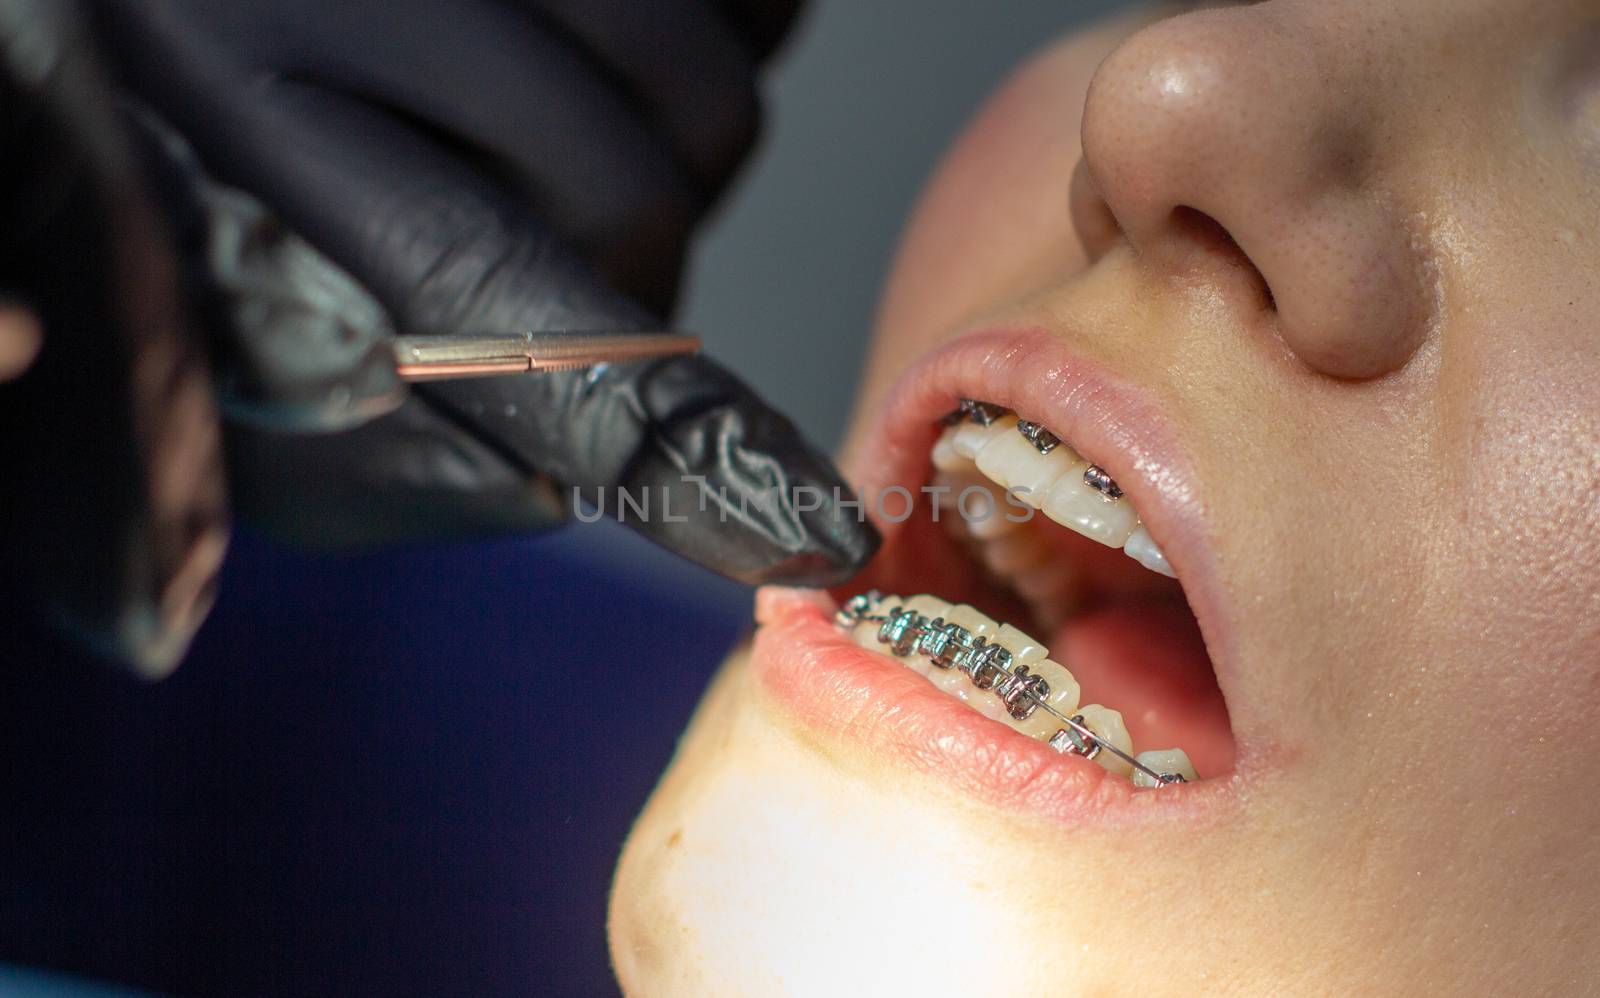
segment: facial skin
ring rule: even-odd
[[[1236,728],[1259,723],[1277,736],[1276,767],[1205,823],[1074,827],[987,805],[811,735],[752,683],[745,654],[726,665],[625,850],[614,891],[610,933],[618,973],[629,993],[1246,994],[1582,993],[1600,987],[1600,804],[1588,790],[1600,744],[1600,150],[1600,1],[1273,0],[1109,27],[1057,44],[1021,70],[965,133],[937,174],[908,231],[884,304],[846,464],[860,456],[863,431],[908,360],[967,332],[1003,322],[1037,325],[1154,395],[1192,461],[1222,587],[1240,616],[1230,639],[1239,679],[1227,693]]]

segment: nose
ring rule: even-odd
[[[1292,30],[1266,6],[1197,12],[1157,23],[1132,36],[1103,63],[1091,83],[1082,128],[1083,157],[1072,185],[1074,225],[1092,258],[1125,238],[1144,262],[1230,285],[1231,297],[1258,313],[1302,362],[1332,377],[1359,379],[1377,377],[1403,366],[1423,340],[1430,310],[1423,264],[1402,209],[1383,185],[1390,150],[1379,132],[1382,81],[1338,61],[1350,46],[1318,44],[1315,30]]]

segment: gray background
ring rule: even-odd
[[[1072,27],[1127,5],[1117,0],[1000,0],[993,5],[957,0],[827,0],[812,4],[767,84],[767,137],[735,191],[700,243],[686,289],[679,324],[705,335],[712,353],[742,375],[824,446],[836,445],[845,427],[881,285],[907,213],[942,152],[986,96],[1025,56]]]

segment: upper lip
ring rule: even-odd
[[[967,334],[920,359],[900,377],[867,434],[846,460],[846,471],[881,524],[884,558],[896,557],[896,539],[906,525],[879,514],[876,499],[895,487],[916,496],[930,473],[929,455],[941,421],[964,397],[997,404],[1045,425],[1116,480],[1175,569],[1198,622],[1225,696],[1231,685],[1230,625],[1208,536],[1208,511],[1171,427],[1148,392],[1071,349],[1055,335],[1040,328],[1008,328]],[[812,672],[761,662],[762,642],[757,645],[756,669],[783,701],[810,700],[797,706],[837,734],[854,725],[863,689],[884,696],[905,695],[900,685],[864,683],[859,662],[829,653],[815,632],[794,631],[796,641],[813,641]],[[985,781],[1003,780],[1018,768],[1038,772],[1037,745],[1020,736],[985,749],[991,755],[960,775],[992,800],[1016,799],[1003,786],[987,787]],[[1067,779],[1059,782],[1059,793],[1044,794],[1044,809],[1077,816],[1129,797],[1093,781]],[[912,724],[897,745],[922,765],[929,756]],[[1208,782],[1179,795],[1193,804],[1212,803],[1222,786]],[[1092,762],[1050,755],[1082,777],[1081,765],[1100,772]],[[1243,770],[1250,745],[1238,742],[1237,770]],[[995,765],[994,752],[1016,753],[1007,765]],[[893,710],[876,718],[875,724],[894,725]],[[940,752],[942,767],[965,765]],[[891,733],[871,732],[880,747]],[[829,705],[827,701],[852,697],[854,703]],[[1035,789],[1058,784],[1034,779]],[[956,712],[971,713],[950,701]]]

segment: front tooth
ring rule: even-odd
[[[983,545],[980,553],[986,566],[998,576],[1010,577],[1021,571],[1041,564],[1048,556],[1045,546],[1040,544],[1033,530],[1010,533]]]
[[[1020,500],[1035,508],[1042,505],[1051,485],[1074,470],[1080,475],[1089,465],[1066,444],[1057,445],[1048,455],[1040,454],[1034,445],[1018,431],[991,438],[977,454],[975,460],[978,470],[1005,489],[1015,489]]]
[[[962,490],[981,480],[976,475],[966,474],[959,471],[937,470],[931,478],[930,485],[933,502],[939,510],[941,518],[956,515],[958,498]]]
[[[1039,605],[1069,595],[1073,590],[1081,568],[1069,562],[1047,561],[1015,572],[1011,577],[1011,585],[1016,593],[1031,604]]]
[[[1010,624],[1003,624],[990,641],[1006,650],[1012,656],[1005,668],[1005,673],[1014,673],[1025,667],[1029,673],[1033,672],[1033,667],[1046,658],[1048,651],[1040,642]],[[994,699],[994,712],[991,716],[1017,729],[1021,723],[1012,717],[1000,691],[1005,681],[1003,677],[991,692]]]
[[[1077,714],[1082,716],[1082,723],[1100,739],[1131,755],[1133,744],[1120,712],[1098,704],[1089,704],[1078,709]],[[1094,760],[1107,770],[1126,777],[1131,770],[1130,764],[1115,754],[1102,750]]]
[[[1137,761],[1161,775],[1176,774],[1191,782],[1198,781],[1198,776],[1186,753],[1182,749],[1174,748],[1163,750],[1152,750],[1139,753],[1136,757]],[[1153,787],[1159,785],[1155,779],[1138,770],[1133,770],[1131,777],[1134,786]]]
[[[939,689],[961,700],[970,701],[972,697],[967,693],[981,693],[972,687],[965,673],[958,666],[948,668],[932,668],[928,674],[929,681]]]
[[[1138,522],[1137,515],[1127,499],[1109,501],[1084,481],[1082,474],[1063,476],[1051,486],[1041,510],[1052,520],[1110,547],[1123,547]]]
[[[986,716],[998,718],[1004,710],[1004,706],[991,690],[980,690],[972,684],[966,672],[958,666],[944,669],[931,668],[928,677],[935,686],[972,706]],[[964,628],[975,638],[995,638],[1000,627],[995,621],[969,605],[959,603],[943,615],[946,623]]]
[[[1031,666],[1047,657],[1048,649],[1035,639],[1010,624],[1002,624],[992,640],[1004,647],[1011,653],[1013,667],[1022,665]]]
[[[1043,677],[1050,687],[1043,702],[1070,718],[1077,710],[1081,692],[1079,683],[1065,667],[1053,660],[1047,658],[1029,665],[1030,672]],[[1046,741],[1063,726],[1061,721],[1044,710],[1036,708],[1026,720],[1009,722],[1018,730],[1041,741]]]
[[[944,471],[970,471],[973,466],[972,460],[955,451],[954,440],[961,426],[957,425],[945,429],[932,450],[931,459],[935,468]]]
[[[1048,630],[1054,630],[1062,620],[1077,610],[1082,602],[1086,573],[1082,565],[1064,561],[1045,561],[1009,575],[1011,588],[1029,604],[1039,625]]]
[[[993,637],[1000,628],[994,620],[967,604],[956,604],[943,616],[947,623],[963,627],[975,637]]]
[[[958,503],[962,490],[982,481],[975,473],[969,474],[958,471],[936,470],[930,482],[932,499],[940,522],[947,534],[959,540],[971,540],[972,534],[968,523],[960,514]]]
[[[948,602],[930,594],[917,594],[904,601],[904,605],[908,608],[923,614],[931,619],[945,616],[950,611],[951,606]]]
[[[974,494],[966,504],[967,510],[974,517],[965,522],[972,536],[980,540],[987,541],[1010,535],[1018,530],[1028,520],[1020,518],[1025,514],[1031,519],[1032,512],[1009,501],[1003,493],[998,494],[986,483],[980,486],[989,496],[987,503]]]
[[[1004,495],[998,495],[988,480],[979,475],[968,462],[968,472],[937,470],[932,477],[934,502],[938,509],[940,519],[949,534],[959,539],[974,538],[985,541],[1011,535],[1027,521],[1013,518],[1021,516],[1024,510],[1008,502]]]
[[[945,616],[950,610],[950,603],[929,594],[918,594],[905,601],[904,606],[925,616],[931,621]],[[911,670],[926,677],[932,668],[928,657],[918,651],[902,660]]]
[[[957,425],[952,440],[952,447],[957,454],[970,460],[974,460],[983,447],[992,439],[1001,434],[1008,433],[1016,436],[1016,416],[1008,415],[997,419],[987,425],[969,421]]]
[[[1146,568],[1169,577],[1176,578],[1175,574],[1160,548],[1155,543],[1142,523],[1130,534],[1124,546],[1124,552]]]

